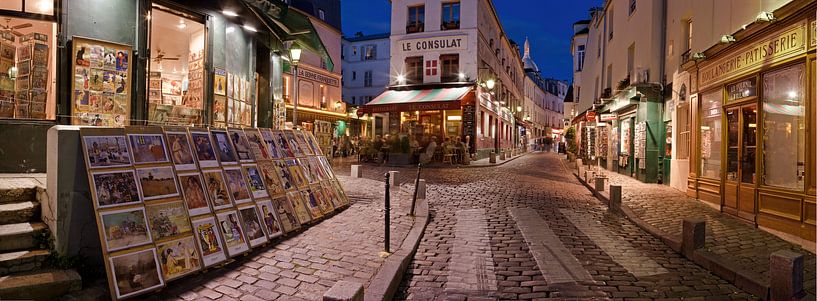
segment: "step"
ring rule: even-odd
[[[81,289],[82,283],[81,278],[77,272],[73,270],[42,270],[40,271],[14,274],[0,277],[0,300],[54,300],[71,292],[76,291]]]
[[[19,202],[36,200],[37,188],[45,186],[44,179],[42,182],[39,178],[29,177],[12,177],[0,176],[0,204],[5,203]]]
[[[23,251],[17,251],[5,253],[0,253],[0,276],[15,273],[25,272],[40,268],[50,255],[48,250],[27,250]]]
[[[23,201],[25,202],[20,202],[0,204],[0,225],[5,224],[28,222],[35,222],[40,220],[40,203],[35,201]]]
[[[0,252],[7,252],[11,251],[36,249],[40,246],[36,245],[41,241],[38,237],[42,235],[44,231],[48,230],[46,225],[41,222],[35,222],[33,223],[27,222],[1,225],[0,226]]]

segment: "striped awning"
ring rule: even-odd
[[[461,105],[461,100],[469,96],[473,97],[473,87],[470,86],[466,87],[407,90],[403,91],[391,90],[385,91],[373,100],[361,108],[365,112],[373,113],[378,112],[413,111],[459,109]]]

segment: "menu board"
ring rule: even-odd
[[[646,122],[640,122],[636,124],[635,129],[634,145],[635,147],[635,158],[640,159],[645,159],[646,149],[647,130],[647,126]]]
[[[129,60],[132,47],[129,45],[119,44],[74,36],[72,40],[72,59],[71,68],[72,80],[71,88],[72,124],[79,125],[110,126],[122,126],[128,123],[130,108],[131,66]]]
[[[87,170],[112,299],[118,300],[148,293],[164,287],[168,282],[247,253],[251,249],[265,246],[277,238],[311,225],[349,205],[349,200],[319,147],[316,138],[308,132],[247,128],[212,129],[181,127],[131,126],[123,128],[84,127],[80,131]]]

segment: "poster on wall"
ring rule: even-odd
[[[131,85],[130,66],[128,61],[132,46],[74,36],[72,40],[72,57],[71,70],[73,79],[71,89],[72,124],[79,125],[108,126],[123,126],[127,124],[130,113],[130,89]]]
[[[214,94],[223,96],[226,95],[227,87],[227,72],[223,69],[214,69]]]
[[[634,145],[635,147],[635,158],[644,160],[646,156],[646,148],[647,126],[646,122],[640,122],[636,124],[635,129]]]

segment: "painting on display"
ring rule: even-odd
[[[271,200],[266,199],[268,200],[258,201],[257,204],[258,211],[263,222],[263,229],[266,234],[270,239],[283,235],[284,231],[283,232],[282,224],[277,216],[276,212]],[[292,228],[290,223],[290,228]]]
[[[123,167],[131,165],[131,159],[124,134],[120,136],[91,136],[83,137],[83,141],[86,151],[90,168],[94,168]]]
[[[72,119],[72,124],[79,125],[107,126],[123,126],[127,124],[131,112],[130,103],[130,95],[131,79],[128,59],[132,46],[74,36],[72,40],[72,61],[70,69],[73,73],[71,105],[73,114]],[[34,80],[38,86],[47,82],[47,74],[34,76],[42,79]],[[35,48],[35,60],[37,55]]]
[[[194,159],[192,151],[190,139],[186,131],[166,131],[167,138],[170,156],[177,170],[187,170],[196,169],[196,165]]]
[[[224,239],[227,252],[231,257],[238,255],[250,249],[244,235],[244,230],[240,223],[237,211],[231,210],[232,211],[222,212],[217,214],[219,224],[219,228]]]
[[[232,207],[233,205],[230,194],[228,191],[224,175],[221,170],[216,170],[212,171],[203,171],[204,183],[208,196],[212,204],[214,210],[218,210]]]
[[[100,171],[93,172],[91,176],[92,180],[91,182],[93,189],[97,208],[106,208],[126,205],[137,204],[141,202],[139,187],[137,183],[136,176],[133,170],[126,170]]]
[[[201,168],[218,167],[219,165],[218,161],[210,134],[205,130],[195,130],[191,129],[190,134],[194,149],[196,158]]]
[[[214,72],[214,94],[217,95],[226,95],[227,88],[226,71],[223,69],[215,69]]]
[[[155,290],[164,286],[164,281],[160,275],[160,270],[155,248],[147,249],[110,257],[108,263],[112,280],[109,285],[113,287],[112,290],[116,299],[127,298]]]
[[[238,208],[243,227],[245,230],[247,239],[251,247],[255,247],[264,243],[268,240],[266,235],[262,227],[262,222],[255,205],[250,205]]]
[[[192,229],[189,220],[187,209],[182,201],[173,201],[171,202],[147,205],[146,204],[147,219],[150,225],[150,230],[153,238],[158,241],[163,239],[191,233]]]
[[[104,232],[104,242],[106,250],[110,252],[147,244],[153,241],[147,224],[144,207],[105,211],[100,214],[101,227]]]
[[[238,164],[238,158],[236,154],[235,150],[231,142],[227,131],[223,130],[211,130],[211,134],[214,142],[217,156],[222,165]]]
[[[208,267],[226,260],[227,258],[224,249],[219,228],[214,217],[210,216],[200,218],[191,221],[198,244],[199,250],[201,254],[203,266]]]
[[[187,173],[182,173],[178,174],[178,178],[189,215],[193,216],[208,213],[210,213],[210,207],[208,203],[207,191],[205,189],[205,185],[199,172],[191,172]]]
[[[289,200],[286,196],[280,196],[272,199],[272,204],[274,212],[279,218],[280,223],[283,231],[288,233],[300,228],[300,223],[296,216],[295,210]],[[260,208],[262,209],[262,213],[265,217],[267,213],[264,213],[264,208]],[[263,205],[265,203],[259,203]]]
[[[244,203],[252,201],[250,192],[246,181],[240,167],[229,167],[224,169],[224,173],[226,181],[227,186],[233,200],[237,204]]]
[[[193,236],[186,236],[186,237],[157,244],[158,254],[162,275],[167,282],[197,271],[201,268],[201,263],[195,241]]]
[[[144,200],[151,200],[160,199],[178,196],[179,192],[173,169],[169,166],[163,166],[159,167],[153,167],[139,168],[136,170],[139,186]]]

